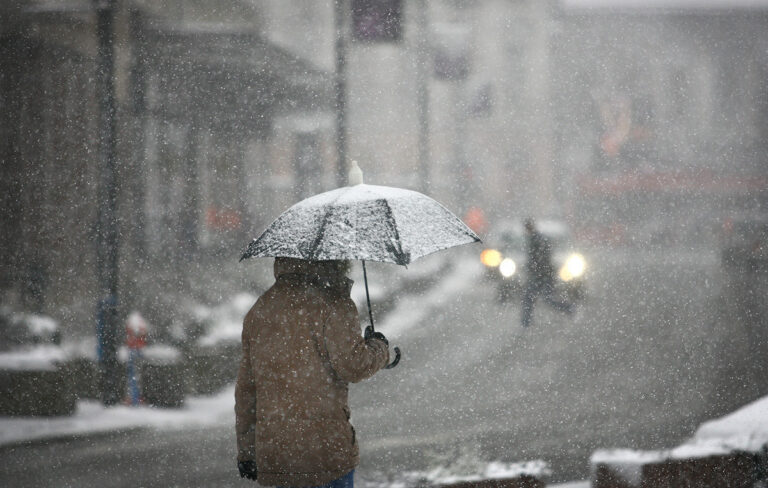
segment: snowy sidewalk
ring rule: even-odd
[[[234,387],[230,386],[214,396],[190,396],[186,398],[184,407],[179,409],[160,409],[147,406],[132,407],[124,406],[104,407],[96,400],[79,400],[74,415],[63,417],[0,417],[0,446],[35,440],[41,440],[60,437],[94,434],[118,430],[141,428],[166,429],[182,429],[189,426],[202,426],[220,424],[234,424]],[[207,312],[217,318],[214,330],[205,339],[211,341],[240,339],[240,322],[232,317],[244,314],[244,304],[250,305],[256,297],[244,294],[235,297],[233,301]],[[441,273],[450,261],[446,255],[423,260],[422,264],[411,270],[408,276],[400,276],[400,280],[413,286],[413,282],[428,280]],[[444,295],[446,286],[454,290],[469,266],[467,257],[463,256],[457,269],[453,269],[448,278],[440,281],[443,285],[426,294],[428,299],[435,294]],[[424,307],[413,307],[409,301],[410,318],[398,321],[409,326],[417,323],[420,316],[413,314],[413,310]],[[416,298],[400,295],[403,300],[425,300],[422,296]],[[390,291],[396,294],[403,284],[399,283]],[[362,301],[365,296],[358,293],[357,300]],[[394,335],[401,331],[391,327]],[[87,348],[93,349],[89,342]],[[358,292],[363,288],[358,285]]]
[[[0,417],[0,447],[28,441],[51,439],[55,438],[96,434],[108,432],[141,428],[150,428],[160,430],[224,424],[234,425],[234,385],[213,396],[188,397],[183,408],[175,409],[162,409],[146,406],[121,406],[105,407],[95,400],[79,400],[75,415],[63,417]]]
[[[0,417],[0,447],[33,441],[43,442],[51,439],[91,435],[136,429],[173,430],[182,430],[186,428],[220,425],[234,426],[234,385],[211,397],[188,397],[185,407],[178,409],[161,409],[143,406],[136,407],[126,406],[105,407],[95,401],[79,401],[75,415],[66,417]],[[488,463],[484,472],[490,477],[508,477],[517,474],[521,469],[527,471],[538,471],[546,468],[535,463],[516,464]],[[457,481],[441,468],[437,468],[430,473],[421,473],[440,481]],[[549,486],[560,488],[588,488],[589,482],[577,482]],[[420,473],[410,473],[409,476],[416,476]]]
[[[160,430],[177,430],[193,427],[220,425],[234,425],[234,387],[232,386],[211,397],[189,397],[184,408],[176,409],[161,409],[143,406],[137,407],[122,406],[106,407],[94,401],[80,401],[75,414],[68,417],[33,418],[29,417],[0,417],[0,447],[31,441],[42,441],[55,438],[74,436],[83,436],[116,431],[145,428]],[[768,397],[764,397],[726,416],[702,424],[692,439],[677,448],[659,452],[668,457],[693,457],[739,450],[756,450],[768,441]],[[642,456],[643,452],[627,450],[603,450],[595,453],[591,462],[623,459],[627,465],[627,456]],[[586,488],[590,486],[588,481],[550,485],[559,488]]]
[[[0,417],[0,447],[32,441],[44,441],[48,439],[90,435],[135,429],[176,430],[205,426],[234,426],[234,386],[229,386],[213,396],[188,396],[182,409],[160,409],[146,406],[134,407],[125,406],[105,407],[96,401],[79,401],[74,415],[66,417]],[[704,423],[690,440],[677,448],[655,452],[653,456],[672,457],[688,457],[739,450],[754,450],[768,442],[768,396],[721,418]],[[446,302],[472,284],[478,272],[477,263],[465,256],[459,256],[436,284],[414,296],[406,294],[399,296],[396,305],[381,321],[381,329],[393,338],[401,338],[415,328],[433,308]],[[642,452],[625,449],[602,449],[594,453],[591,463],[611,461],[632,465],[626,458],[647,455]],[[588,481],[549,485],[558,488],[586,488],[591,485]],[[427,276],[434,270],[425,270]]]

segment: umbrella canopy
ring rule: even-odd
[[[250,243],[240,260],[251,257],[291,257],[309,260],[366,260],[406,265],[423,256],[455,246],[480,241],[479,237],[458,218],[435,200],[419,192],[392,187],[360,184],[333,190],[310,197],[292,206],[281,215],[257,238]]]

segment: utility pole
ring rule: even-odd
[[[181,210],[181,227],[179,235],[180,244],[178,250],[188,255],[195,256],[199,250],[198,241],[198,231],[197,227],[198,221],[199,191],[200,181],[199,172],[200,136],[202,131],[200,129],[201,123],[197,115],[192,115],[187,129],[186,140],[186,152],[183,171],[184,178],[183,189],[183,196],[184,206]],[[242,205],[240,209],[244,213],[245,205]]]
[[[346,36],[347,0],[334,0],[334,16],[336,40],[335,44],[336,64],[335,78],[336,118],[336,130],[337,162],[336,181],[337,187],[347,186],[347,159],[346,82]]]
[[[99,142],[98,147],[100,180],[98,194],[97,245],[97,261],[100,298],[97,308],[97,315],[99,358],[102,376],[102,402],[106,405],[115,405],[121,399],[120,384],[121,369],[117,357],[117,348],[120,338],[117,310],[118,300],[118,234],[116,214],[117,206],[117,190],[115,140],[116,130],[114,80],[114,7],[113,0],[93,0],[96,13],[98,46],[97,59],[97,90],[100,114],[99,121]]]
[[[536,191],[531,195],[534,206],[533,210],[536,214],[543,215],[549,214],[556,210],[557,198],[554,186],[554,172],[553,165],[554,153],[552,148],[554,141],[551,105],[550,82],[550,45],[551,20],[549,16],[549,3],[536,1],[529,4],[531,25],[535,26],[530,41],[530,51],[528,65],[529,79],[527,85],[530,114],[530,158],[534,173]]]
[[[429,118],[429,97],[430,57],[428,38],[428,27],[427,0],[418,0],[416,24],[417,25],[416,60],[417,92],[418,128],[418,161],[419,165],[418,172],[421,191],[426,194],[430,194],[430,157]]]

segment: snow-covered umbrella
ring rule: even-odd
[[[373,329],[373,320],[368,293],[367,274],[364,261],[388,262],[405,266],[419,258],[447,248],[480,241],[479,237],[457,217],[434,199],[415,191],[392,187],[363,184],[360,168],[353,161],[350,173],[350,185],[310,197],[295,204],[283,213],[257,238],[250,243],[240,260],[252,257],[290,257],[313,261],[334,260],[362,260],[369,316]],[[396,357],[390,368],[399,362],[400,350],[395,347]]]

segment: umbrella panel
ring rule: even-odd
[[[411,261],[409,255],[403,251],[396,226],[392,218],[381,218],[377,216],[388,214],[385,201],[378,200],[331,206],[323,208],[291,208],[283,214],[257,239],[251,243],[243,257],[270,257],[274,256],[291,257],[308,260],[362,259],[400,264],[407,264]]]
[[[242,258],[280,256],[312,260],[353,259],[386,262],[405,265],[420,257],[454,246],[479,241],[478,237],[455,216],[436,201],[420,193],[408,190],[368,185],[359,185],[331,191],[303,200],[286,211],[257,238],[250,244]]]

